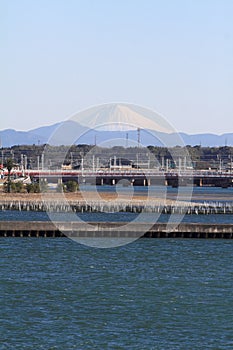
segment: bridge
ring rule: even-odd
[[[107,185],[115,185],[120,182],[124,186],[143,186],[160,185],[176,187],[192,185],[201,187],[204,186],[208,186],[228,188],[233,186],[233,172],[212,171],[200,170],[202,171],[193,170],[175,171],[175,170],[166,172],[159,170],[148,169],[116,170],[108,169],[88,170],[39,170],[13,171],[11,173],[14,177],[25,175],[29,176],[36,181],[40,179],[45,179],[50,183],[65,182],[72,180],[76,181],[80,184]]]

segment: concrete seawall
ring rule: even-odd
[[[98,237],[102,238],[131,237],[141,237],[140,232],[144,232],[145,223],[137,223],[126,226],[126,223],[122,223],[116,222],[112,223],[96,222],[89,223],[79,222],[56,222],[58,223],[46,222],[4,221],[0,221],[0,237],[56,237],[85,238]],[[182,223],[171,230],[167,224],[163,223],[156,223],[151,225],[151,226],[143,236],[146,238],[189,238],[212,239],[233,239],[233,224],[204,224]]]

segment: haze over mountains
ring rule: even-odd
[[[117,145],[128,146],[134,146],[139,143],[144,146],[152,145],[172,147],[178,145],[182,146],[187,145],[193,146],[198,145],[210,147],[233,146],[233,132],[221,135],[207,134],[208,133],[189,135],[183,132],[177,133],[175,129],[170,125],[168,121],[159,114],[149,109],[136,105],[124,103],[111,103],[92,107],[78,113],[66,121],[48,126],[41,127],[27,131],[20,131],[9,129],[0,131],[1,147],[10,147],[16,145],[48,144],[55,145],[90,144],[109,146]]]
[[[47,143],[51,143],[49,139],[56,129],[60,127],[63,123],[57,123],[52,125],[41,127],[27,131],[19,131],[11,129],[8,129],[0,131],[1,145],[3,147],[10,147],[16,145],[30,145],[35,144],[35,145]],[[123,144],[128,142],[127,139],[132,140],[137,144],[138,136],[138,130],[112,130],[110,131],[89,129],[79,125],[76,125],[81,135],[75,143],[80,144],[100,144],[110,139],[108,138],[117,139],[121,139]],[[221,135],[209,134],[197,134],[191,135],[181,132],[179,134],[185,145],[189,145],[193,146],[198,145],[210,147],[233,146],[233,133],[229,133]],[[149,145],[162,146],[160,139],[163,138],[165,133],[157,132],[155,138],[155,132],[151,133],[149,129],[140,129],[140,143],[146,146]],[[172,133],[166,134],[166,138],[170,146],[176,146],[177,142],[177,135]],[[54,144],[69,144],[69,137],[56,142],[51,142]],[[75,132],[75,128],[71,129]],[[73,139],[73,134],[71,139]]]

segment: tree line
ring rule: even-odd
[[[144,148],[130,147],[126,149],[120,146],[116,146],[111,148],[107,148],[85,144],[83,145],[62,146],[38,145],[20,145],[7,148],[2,148],[1,153],[2,159],[1,163],[6,166],[7,159],[12,159],[15,165],[21,166],[22,164],[27,169],[35,169],[40,168],[43,166],[50,169],[60,168],[62,164],[71,165],[73,169],[77,169],[80,167],[83,157],[87,157],[89,154],[89,167],[92,163],[92,157],[94,154],[96,158],[105,159],[105,161],[100,162],[100,166],[106,166],[109,159],[113,154],[117,156],[126,155],[130,158],[134,154],[141,152],[141,159],[146,158],[148,153],[152,154],[161,165],[169,159],[171,166],[175,167],[178,165],[174,163],[174,154],[176,154],[178,159],[180,154],[184,154],[184,147],[177,146],[171,148],[155,146],[152,145]],[[193,167],[196,169],[210,169],[228,168],[232,165],[233,151],[233,147],[228,146],[222,147],[201,147],[200,145],[194,146],[187,145],[185,149],[188,153]],[[47,156],[44,160],[43,155],[45,148]]]

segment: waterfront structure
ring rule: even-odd
[[[5,222],[1,221],[0,224],[0,237],[67,237],[75,239],[80,238],[84,238],[88,239],[93,238],[132,238],[134,237],[139,239],[138,232],[142,232],[145,224],[141,223],[131,224],[130,229],[126,230],[124,223],[114,222],[109,223],[97,222],[86,223],[74,222],[56,222],[56,224],[49,222],[24,222],[20,221],[16,222],[12,221]],[[233,224],[203,224],[181,223],[171,230],[170,230],[168,225],[163,223],[156,223],[142,236],[146,238],[177,238],[220,239],[233,239]]]
[[[49,183],[66,182],[72,180],[76,181],[80,185],[84,184],[101,185],[115,185],[121,181],[126,179],[125,184],[135,186],[139,186],[162,185],[175,187],[192,185],[201,187],[204,186],[210,186],[227,188],[233,186],[233,173],[229,172],[209,171],[171,171],[167,172],[163,171],[158,171],[150,169],[131,169],[126,168],[116,169],[113,166],[113,169],[83,170],[85,169],[77,170],[27,170],[25,175],[29,176],[34,181],[39,181],[39,179],[46,179]],[[13,177],[23,176],[22,171],[16,170],[11,171]],[[3,174],[7,177],[7,171]]]

